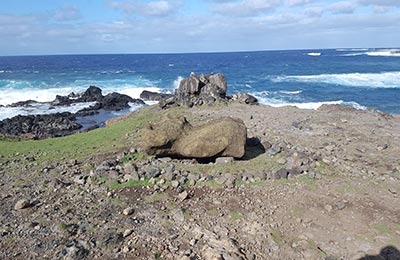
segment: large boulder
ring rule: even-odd
[[[179,87],[175,92],[175,102],[180,105],[184,105],[189,106],[206,104],[223,101],[226,97],[227,84],[225,78],[223,74],[214,74],[206,75],[202,74],[199,76],[195,75],[195,73],[191,73],[189,77],[182,80]]]
[[[146,128],[142,134],[141,147],[148,154],[160,156],[169,156],[181,158],[214,158],[222,156],[240,158],[244,156],[247,131],[245,124],[241,119],[226,117],[216,120],[211,121],[203,125],[194,128],[184,117],[177,117],[169,116],[156,124],[150,125]]]
[[[103,99],[102,91],[101,89],[95,86],[90,86],[82,95],[78,100],[80,101],[78,102],[88,102],[99,101]]]

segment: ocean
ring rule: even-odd
[[[137,98],[144,89],[172,94],[182,78],[188,77],[191,72],[200,73],[224,73],[228,83],[228,94],[239,92],[247,92],[257,97],[261,103],[276,106],[292,105],[306,109],[315,109],[324,104],[339,104],[352,106],[358,109],[371,108],[394,114],[400,114],[400,49],[324,49],[322,50],[295,50],[219,53],[169,54],[128,54],[106,55],[66,55],[44,56],[10,56],[0,57],[0,105],[6,105],[24,100],[51,101],[58,95],[66,95],[72,92],[78,93],[93,85],[100,87],[104,93],[119,92]],[[0,107],[0,120],[20,114],[37,114],[49,111],[47,105],[38,105],[30,108]],[[52,113],[64,110],[74,112],[90,104],[78,104],[72,107],[52,109]]]

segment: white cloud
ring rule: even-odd
[[[358,5],[352,2],[344,1],[340,2],[334,3],[327,7],[327,10],[337,14],[344,13],[353,13],[356,9],[358,6]]]
[[[143,16],[157,16],[161,17],[170,15],[174,13],[183,5],[181,1],[168,1],[163,0],[159,1],[154,1],[143,3],[144,2],[134,1],[126,2],[114,1],[109,3],[109,6],[117,10],[123,11],[125,13],[129,15],[137,14]]]
[[[308,4],[312,2],[314,2],[314,0],[287,0],[287,4],[290,6],[296,6]]]
[[[210,9],[212,12],[227,16],[242,17],[255,16],[264,12],[273,10],[275,8],[281,5],[282,0],[244,0],[237,2],[232,2],[222,3],[214,6]]]
[[[77,6],[75,5],[67,4],[65,4],[61,7],[54,13],[53,18],[58,21],[70,21],[77,20],[81,18],[81,15],[79,10]]]
[[[400,1],[398,0],[359,0],[358,3],[362,5],[366,5],[383,6],[391,6],[400,7]]]

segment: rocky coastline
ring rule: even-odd
[[[400,259],[400,210],[398,206],[400,199],[400,116],[336,105],[325,105],[316,110],[304,110],[293,107],[274,108],[256,103],[255,98],[243,93],[227,96],[223,75],[191,75],[181,85],[173,97],[144,93],[150,99],[158,99],[159,103],[107,121],[107,127],[81,135],[34,141],[0,141],[0,213],[0,258],[9,259],[41,258],[46,259],[135,259],[222,260],[295,259],[336,260]]]

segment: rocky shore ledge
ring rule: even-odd
[[[43,104],[48,105],[50,111],[58,107],[65,107],[82,103],[92,102],[93,105],[73,113],[68,112],[21,116],[21,115],[0,121],[0,134],[8,136],[16,136],[25,139],[43,139],[64,136],[80,132],[84,132],[98,128],[105,125],[106,120],[116,116],[109,112],[125,110],[126,114],[131,105],[138,106],[144,106],[146,101],[159,101],[162,108],[169,108],[175,106],[188,106],[226,102],[230,100],[239,100],[248,103],[257,103],[257,99],[247,94],[237,94],[232,97],[226,96],[227,85],[223,74],[200,75],[199,77],[192,73],[189,78],[183,80],[176,91],[175,95],[169,94],[151,92],[146,90],[142,92],[139,99],[134,99],[129,96],[115,92],[103,96],[101,88],[90,86],[85,92],[78,94],[72,93],[67,96],[63,96],[57,95],[54,101],[50,102],[39,102],[32,100],[23,101],[11,104],[7,107],[21,107],[28,108],[36,105]]]
[[[177,93],[184,90],[189,95],[162,97],[159,103],[108,121],[105,128],[60,138],[32,141],[0,140],[0,259],[132,259],[225,260],[292,259],[339,260],[400,259],[400,163],[400,116],[371,111],[363,111],[336,105],[327,105],[315,110],[304,110],[293,107],[275,108],[263,105],[249,105],[251,97],[241,99],[224,96],[214,77],[223,83],[222,76],[192,76],[183,81]],[[201,96],[212,88],[212,98]]]

